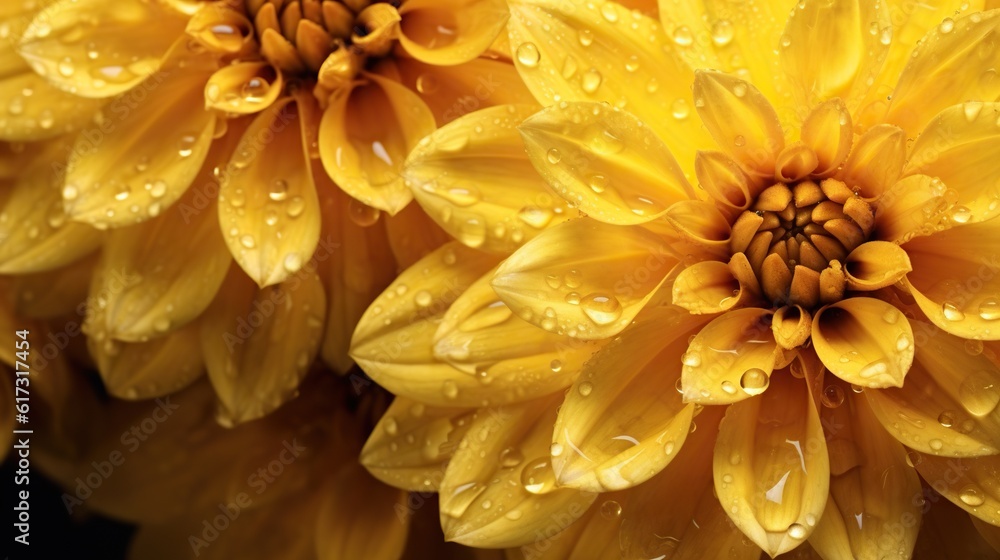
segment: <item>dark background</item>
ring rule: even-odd
[[[3,501],[4,509],[3,514],[8,535],[2,548],[4,560],[56,560],[69,557],[90,560],[124,560],[134,527],[111,519],[94,515],[70,516],[63,505],[61,498],[63,490],[47,479],[36,469],[32,469],[29,482],[30,498],[30,545],[26,547],[12,540],[17,533],[13,526],[14,489],[13,480],[16,467],[9,453],[0,467],[4,491]]]

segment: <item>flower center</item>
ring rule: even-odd
[[[262,55],[274,66],[291,75],[315,75],[328,90],[347,83],[374,60],[388,55],[395,45],[401,18],[397,9],[401,0],[338,0],[319,2],[287,2],[283,0],[246,0],[247,15],[253,22],[254,31]]]
[[[824,179],[818,183],[811,180],[804,180],[792,185],[779,183],[762,190],[748,210],[739,215],[733,225],[732,254],[743,253],[765,299],[777,307],[785,305],[800,305],[807,309],[842,299],[845,285],[845,272],[842,264],[850,253],[868,239],[874,227],[874,211],[870,204],[837,179]]]

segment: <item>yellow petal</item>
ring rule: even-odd
[[[614,224],[635,224],[647,222],[660,217],[672,203],[694,197],[694,192],[668,149],[650,127],[645,126],[630,113],[594,103],[562,103],[546,109],[526,120],[520,127],[528,154],[536,169],[558,193],[595,219]]]
[[[909,136],[915,136],[937,114],[946,108],[969,100],[980,101],[994,101],[1000,94],[1000,81],[997,77],[991,45],[1000,24],[1000,13],[991,11],[984,13],[974,13],[954,20],[947,17],[918,44],[901,75],[894,91],[886,122],[896,124],[905,130]]]
[[[103,342],[88,336],[88,342],[102,379],[109,393],[119,398],[134,399],[149,399],[174,393],[196,380],[204,372],[197,324],[193,324],[147,342],[123,343],[106,338]]]
[[[843,168],[837,172],[836,177],[845,183],[850,190],[857,191],[862,197],[869,198],[879,197],[894,184],[899,177],[906,159],[906,136],[902,130],[892,125],[878,125],[869,130],[857,140]]]
[[[101,124],[85,128],[78,135],[66,170],[66,185],[63,194],[67,211],[74,220],[87,222],[98,227],[117,227],[134,224],[156,216],[180,197],[196,177],[210,149],[215,128],[215,115],[203,109],[203,88],[208,74],[197,71],[190,71],[167,77],[162,73],[155,74],[140,84],[130,93],[106,106],[101,113]]]
[[[777,346],[772,335],[770,323],[772,311],[754,308],[744,308],[724,313],[713,320],[698,332],[681,358],[682,365],[682,383],[685,401],[706,404],[727,404],[737,402],[759,394],[767,389],[777,355]]]
[[[187,23],[185,31],[203,46],[212,51],[223,54],[247,54],[256,47],[255,35],[253,25],[242,10],[232,8],[224,3],[214,3],[200,6]],[[186,0],[167,0],[177,2]]]
[[[230,251],[243,269],[262,288],[284,281],[299,270],[313,254],[319,237],[321,217],[311,162],[306,151],[304,125],[306,109],[289,97],[276,103],[257,116],[241,138],[220,185],[218,211],[220,224]]]
[[[890,286],[902,279],[906,274],[912,270],[912,266],[906,252],[897,245],[886,241],[869,241],[858,246],[846,257],[844,265],[847,284],[848,288],[857,291],[871,291]]]
[[[949,333],[971,339],[994,340],[1000,338],[1000,329],[997,324],[1000,319],[1000,264],[997,260],[996,243],[1000,222],[992,220],[988,222],[961,226],[927,236],[915,238],[904,245],[913,267],[906,280],[914,299],[926,316],[936,325]]]
[[[564,101],[606,102],[626,107],[655,132],[677,158],[685,172],[692,177],[695,151],[709,147],[710,140],[693,114],[690,87],[693,76],[686,64],[669,49],[669,38],[660,30],[657,22],[640,14],[631,15],[614,2],[597,1],[584,10],[573,3],[554,0],[518,0],[510,2],[511,18],[508,26],[515,64],[529,88],[542,105],[549,106]]]
[[[503,105],[535,105],[535,100],[510,62],[479,58],[454,66],[436,66],[420,62],[414,59],[401,58],[395,61],[401,76],[401,82],[417,93],[434,114],[438,125],[442,126],[466,114],[492,106]]]
[[[953,189],[958,195],[951,213],[951,220],[957,224],[985,221],[1000,215],[1000,208],[994,186],[1000,178],[1000,163],[990,155],[1000,148],[1000,128],[996,123],[1000,103],[982,103],[972,101],[959,105],[945,109],[930,121],[913,146],[903,175],[918,173],[940,179],[947,189]]]
[[[375,74],[365,74],[369,84],[340,92],[333,98],[323,114],[319,131],[319,151],[324,167],[334,181],[351,196],[370,206],[395,214],[408,204],[412,197],[400,175],[406,155],[416,146],[418,141],[435,129],[434,115],[417,95],[397,82]]]
[[[852,122],[850,113],[841,98],[837,97],[823,103],[814,108],[804,122],[801,132],[802,141],[813,149],[817,156],[818,163],[813,175],[822,176],[835,171],[847,157],[850,151],[853,140]]]
[[[54,137],[78,129],[89,122],[102,105],[101,101],[82,98],[65,92],[54,87],[25,65],[4,76],[0,84],[0,107],[6,107],[5,113],[0,120],[0,137],[7,141],[35,141]]]
[[[385,227],[389,238],[391,250],[399,269],[406,269],[427,255],[453,239],[427,215],[419,205],[409,205],[394,216],[386,216]],[[371,210],[355,200],[351,203],[353,207],[367,209],[362,212],[366,213]]]
[[[548,398],[508,407],[480,409],[445,472],[439,493],[442,526],[447,540],[471,546],[496,548],[516,546],[533,542],[537,539],[536,531],[543,531],[556,519],[564,519],[564,526],[582,515],[597,495],[570,489],[557,489],[539,494],[554,483],[551,473],[543,474],[548,465],[553,424],[559,398]]]
[[[194,197],[189,196],[162,216],[136,226],[112,231],[104,245],[102,258],[91,284],[91,297],[104,303],[99,307],[99,317],[88,316],[88,324],[116,339],[131,342],[141,342],[179,328],[196,318],[208,307],[226,276],[232,259],[225,247],[219,227],[214,202],[196,210],[190,205]]]
[[[443,66],[468,62],[486,51],[505,27],[509,13],[503,0],[409,0],[400,7],[401,17],[399,42],[408,54],[422,62]]]
[[[1000,527],[993,525],[987,523],[974,516],[970,516],[971,521],[982,538],[988,542],[989,544],[995,551],[1000,552]]]
[[[702,261],[686,268],[680,272],[673,286],[673,304],[682,307],[691,313],[700,314],[712,314],[726,312],[743,299],[751,296],[749,287],[745,290],[739,280],[735,277],[727,264],[717,261]]]
[[[825,558],[851,557],[860,558],[878,557],[889,549],[909,558],[915,544],[921,517],[921,509],[915,498],[922,495],[920,480],[916,473],[907,463],[907,450],[884,431],[863,396],[831,384],[847,399],[833,407],[825,406],[820,414],[831,438],[831,457],[841,445],[855,449],[861,463],[846,472],[834,472],[830,482],[830,496],[824,513],[809,541]]]
[[[264,109],[276,100],[283,90],[283,75],[267,62],[241,62],[224,67],[213,73],[205,87],[205,106],[220,111],[241,114],[255,113]]]
[[[855,109],[880,69],[892,39],[892,29],[889,11],[883,3],[874,3],[863,0],[837,0],[830,2],[807,0],[796,7],[791,13],[779,44],[782,65],[796,91],[797,98],[808,107],[837,97],[845,99],[849,108]]]
[[[26,317],[50,319],[75,313],[80,302],[86,299],[93,272],[99,255],[96,251],[90,255],[84,257],[64,267],[50,271],[12,276],[9,291],[11,295],[10,300],[14,303],[17,315]]]
[[[721,152],[703,151],[697,154],[695,162],[696,175],[700,185],[709,195],[713,200],[735,210],[745,210],[752,200],[751,190],[754,186],[736,162]]]
[[[775,312],[772,322],[772,332],[776,342],[782,349],[793,350],[806,342],[810,335],[812,322],[811,314],[799,305],[789,306],[785,305]]]
[[[62,166],[46,157],[61,158],[63,152],[55,147],[49,147],[39,161],[29,161],[23,171],[13,184],[0,191],[0,216],[8,216],[7,220],[0,220],[0,274],[20,274],[51,270],[72,262],[93,251],[99,244],[102,237],[99,232],[89,226],[70,221],[65,214],[62,197]]]
[[[497,257],[469,249],[456,242],[452,242],[431,253],[401,274],[372,304],[360,319],[351,343],[351,355],[362,369],[378,383],[394,393],[437,406],[479,406],[486,392],[476,378],[436,358],[434,354],[434,336],[446,311],[459,295],[497,264]],[[463,381],[463,388],[480,391],[469,400],[458,385],[457,381]]]
[[[583,365],[602,344],[595,342],[574,339],[542,331],[533,325],[517,318],[499,299],[490,284],[496,270],[491,270],[468,287],[446,311],[434,336],[434,356],[452,365],[456,370],[450,377],[465,402],[479,403],[488,401],[492,403],[517,402],[562,390],[575,380]]]
[[[348,464],[335,475],[323,497],[316,521],[316,560],[335,560],[345,558],[399,558],[404,548],[409,527],[405,517],[400,518],[400,511],[407,511],[407,492],[386,486],[371,477],[360,465]],[[377,527],[379,532],[378,538],[372,538],[368,531]]]
[[[405,397],[396,397],[373,430],[361,452],[360,461],[374,477],[389,485],[416,492],[431,492],[438,490],[447,463],[454,453],[471,424],[474,411],[466,408],[432,407]]]
[[[676,260],[666,249],[662,241],[651,233],[638,227],[614,226],[584,218],[569,221],[545,232],[523,246],[501,265],[492,283],[497,293],[516,315],[546,330],[584,339],[606,338],[620,331],[631,322],[661,284]],[[569,251],[568,247],[587,247],[587,251]]]
[[[825,438],[817,409],[806,383],[783,371],[775,376],[766,392],[758,398],[749,399],[732,405],[722,423],[715,449],[713,470],[716,490],[720,502],[733,522],[755,543],[771,556],[786,552],[801,544],[812,532],[826,505],[829,486],[829,462]]]
[[[160,3],[129,0],[109,4],[100,0],[82,0],[73,3],[57,2],[39,12],[20,40],[19,51],[36,72],[61,89],[82,97],[107,98],[126,91],[140,83],[159,69],[167,51],[183,33],[187,18]]]
[[[875,216],[875,231],[872,238],[895,243],[905,243],[915,236],[932,234],[940,227],[948,225],[944,220],[950,213],[950,206],[944,199],[946,188],[943,182],[936,178],[925,175],[910,175],[901,179],[878,200]]]
[[[209,376],[220,402],[218,421],[230,426],[264,416],[297,394],[297,388],[317,352],[323,327],[326,304],[322,284],[314,272],[305,268],[281,284],[259,289],[238,268],[232,268],[230,274],[215,300],[206,312],[201,322],[201,344]]]
[[[536,107],[509,105],[481,110],[462,117],[439,129],[429,136],[410,153],[402,172],[417,201],[442,228],[467,246],[500,253],[509,253],[547,227],[557,224],[578,213],[569,209],[566,202],[553,195],[536,173],[526,154],[517,127],[523,120],[536,111]]]
[[[775,167],[775,158],[784,146],[783,132],[774,108],[755,86],[739,78],[711,71],[699,71],[696,76],[694,86],[695,105],[702,121],[720,148],[740,163],[748,173],[772,177]]]
[[[564,452],[553,456],[552,463],[559,485],[592,492],[608,492],[632,487],[644,482],[667,466],[681,448],[689,431],[694,405],[684,403],[674,385],[680,381],[679,356],[685,351],[688,336],[696,332],[705,319],[687,314],[675,307],[657,309],[615,341],[600,351],[587,364],[560,408],[553,435],[554,446],[559,446]]]
[[[913,463],[923,478],[928,481],[933,489],[970,514],[992,525],[1000,524],[1000,516],[997,512],[1000,507],[1000,480],[995,475],[1000,466],[1000,458],[995,456],[959,459],[952,459],[930,455],[915,454]]]
[[[343,375],[354,365],[349,355],[350,340],[359,319],[370,304],[389,284],[396,275],[396,267],[383,223],[367,223],[370,209],[353,200],[333,185],[324,172],[315,173],[323,227],[313,260],[317,263],[326,288],[327,300],[327,319],[321,351],[323,361]]]
[[[902,388],[865,392],[873,409],[887,431],[909,447],[925,453],[953,457],[991,455],[1000,450],[1000,415],[996,412],[1000,399],[1000,375],[992,361],[982,354],[972,355],[967,351],[966,341],[938,330],[925,323],[915,322],[918,327],[916,359]]]
[[[694,254],[706,259],[722,260],[729,256],[731,229],[728,219],[712,203],[696,200],[684,200],[671,205],[665,212],[662,223],[669,224],[670,229],[665,231],[654,222],[647,224],[654,231],[670,239],[680,254]]]
[[[892,305],[881,300],[867,297],[853,297],[825,307],[815,315],[812,325],[812,341],[817,354],[827,368],[835,375],[852,384],[876,388],[901,386],[914,357],[914,335],[908,319]]]

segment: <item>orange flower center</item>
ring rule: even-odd
[[[834,179],[826,179],[819,182],[805,180],[791,185],[778,183],[762,191],[748,210],[739,215],[733,225],[733,248],[739,248],[746,257],[766,300],[778,307],[789,304],[812,308],[821,303],[830,303],[842,299],[845,287],[844,263],[847,256],[871,237],[875,221],[872,206],[842,182]]]

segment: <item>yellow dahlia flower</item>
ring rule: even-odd
[[[37,317],[66,316],[83,325],[96,363],[113,395],[136,399],[168,394],[195,380],[206,367],[220,397],[220,419],[231,424],[262,416],[292,396],[316,355],[343,374],[352,364],[346,353],[350,334],[361,312],[396,273],[445,241],[445,235],[416,207],[404,210],[412,196],[398,170],[417,140],[464,113],[494,104],[532,101],[509,60],[505,40],[492,47],[509,16],[501,0],[375,2],[366,0],[288,2],[152,0],[13,1],[0,8],[0,136],[4,144],[0,222],[0,274],[15,276],[12,291],[20,312]]]
[[[495,228],[517,218],[545,229],[505,259],[451,244],[408,269],[368,310],[354,335],[352,354],[374,379],[399,395],[361,454],[374,476],[403,488],[438,490],[445,536],[477,547],[522,547],[523,556],[745,558],[790,553],[827,559],[936,557],[945,541],[916,544],[924,513],[942,510],[941,495],[973,516],[977,528],[994,544],[1000,519],[996,473],[1000,441],[1000,278],[997,261],[1000,124],[997,35],[1000,13],[979,2],[910,3],[837,0],[660,3],[659,22],[609,1],[512,0],[509,33],[518,71],[544,110],[529,116],[529,108],[490,109],[461,119],[433,134],[410,155],[402,173],[417,191],[478,193],[474,196],[417,199],[442,224],[457,216]],[[550,202],[516,148],[522,138],[533,168],[566,203]],[[515,202],[499,199],[504,181],[519,194]],[[929,533],[937,535],[943,514],[927,515]],[[479,240],[459,228],[458,241],[475,248]],[[572,525],[558,546],[543,540]]]

